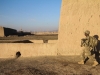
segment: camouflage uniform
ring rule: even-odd
[[[84,64],[85,59],[86,61],[87,56],[88,58],[93,60],[94,62],[93,66],[96,66],[98,63],[95,58],[95,56],[91,55],[91,50],[93,50],[92,45],[91,47],[92,43],[89,41],[91,40],[91,36],[89,36],[90,32],[91,31],[86,30],[88,31],[85,31],[85,34],[89,35],[85,37],[87,38],[82,39],[81,41],[82,53],[81,52],[82,61],[78,62],[78,64]]]
[[[91,44],[89,41],[89,39],[92,37],[88,36],[90,37],[86,37],[86,39],[84,43],[85,43],[83,47],[82,45],[82,51],[81,56],[82,54],[82,58],[84,61],[87,57],[94,60],[95,61],[96,60],[94,56],[91,55],[91,53],[92,47],[90,46]]]

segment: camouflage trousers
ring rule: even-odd
[[[96,55],[92,55],[91,52],[91,48],[89,47],[82,47],[82,51],[81,56],[84,61],[85,61],[86,58],[89,57],[87,58],[94,60],[92,61],[96,61],[95,56]]]

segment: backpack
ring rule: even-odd
[[[98,40],[93,36],[89,36],[89,39],[83,38],[85,39],[81,39],[81,47],[86,46],[92,47],[93,48],[97,46]]]
[[[98,41],[94,36],[90,36],[89,39],[89,46],[93,48],[97,46]]]

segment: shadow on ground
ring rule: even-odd
[[[4,74],[9,75],[21,75],[25,73],[26,71],[28,75],[28,73],[31,75],[58,75],[58,74],[52,71],[47,71],[41,70],[34,68],[28,68],[24,69],[20,69],[15,71],[12,71]]]
[[[25,58],[21,57],[12,59],[0,59],[0,75],[100,75],[100,70],[99,72],[100,66],[100,65],[99,65],[95,67],[90,66],[93,64],[91,61],[88,62],[84,65],[80,65],[76,63],[80,60],[79,56],[50,56],[48,57],[37,57]]]
[[[28,40],[23,40],[21,41],[15,41],[11,43],[34,43]]]

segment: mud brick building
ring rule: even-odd
[[[0,26],[0,37],[2,37],[12,35],[16,35],[17,34],[17,30],[13,29]]]

